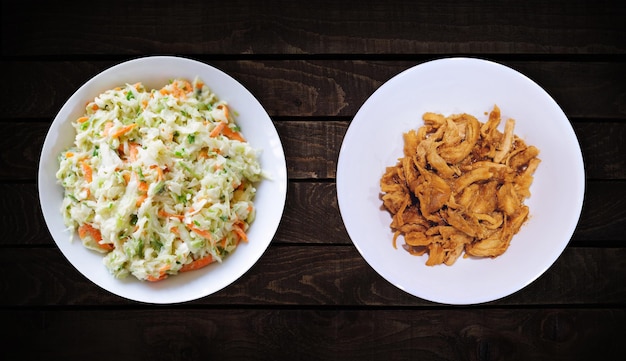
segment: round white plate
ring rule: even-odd
[[[359,252],[372,268],[393,285],[417,297],[444,304],[474,304],[496,300],[518,291],[536,279],[554,263],[569,242],[580,216],[585,188],[584,168],[580,147],[567,117],[548,93],[527,77],[512,69],[493,62],[470,58],[449,58],[423,63],[398,74],[375,91],[356,114],[347,131],[339,154],[337,174],[337,188],[340,211],[348,233]],[[423,113],[430,111],[445,114],[468,113],[485,122],[495,103],[502,111],[502,125],[508,117],[516,120],[515,132],[529,144],[539,148],[541,163],[536,171],[530,198],[524,203],[530,207],[530,218],[514,237],[508,250],[501,257],[478,259],[460,257],[453,266],[442,265],[431,267],[424,265],[428,255],[412,256],[402,248],[403,238],[399,237],[397,250],[392,247],[391,215],[382,208],[379,181],[387,166],[393,166],[403,154],[403,132],[421,127]]]
[[[185,58],[166,56],[155,56],[135,59],[112,67],[97,75],[78,89],[63,106],[55,118],[45,138],[39,165],[38,182],[40,202],[49,231],[62,252],[75,268],[97,285],[117,295],[136,301],[159,304],[176,303],[193,300],[212,294],[231,284],[251,268],[267,249],[278,227],[285,206],[287,183],[286,161],[280,139],[270,118],[262,106],[252,94],[234,79],[220,70],[200,62]],[[58,154],[73,143],[75,133],[70,121],[82,115],[86,103],[104,91],[128,83],[142,82],[147,89],[157,89],[168,83],[170,79],[181,77],[193,80],[196,76],[200,77],[220,99],[227,101],[234,112],[238,113],[237,120],[246,138],[253,148],[261,150],[260,161],[262,167],[271,177],[258,185],[254,201],[257,208],[257,215],[248,232],[249,243],[243,244],[221,264],[215,263],[198,271],[183,273],[155,283],[142,282],[131,276],[122,280],[114,278],[103,264],[101,254],[86,249],[77,237],[71,243],[60,210],[64,191],[54,176],[58,168]]]

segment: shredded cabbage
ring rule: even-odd
[[[59,154],[59,168],[56,177],[65,189],[62,210],[65,223],[72,235],[77,231],[85,247],[105,254],[103,263],[115,277],[122,278],[130,274],[141,280],[155,281],[185,271],[199,268],[214,261],[222,262],[225,256],[233,252],[241,241],[247,242],[247,231],[255,216],[254,199],[257,184],[264,176],[258,159],[259,151],[252,148],[244,139],[226,102],[221,100],[197,77],[193,82],[177,78],[159,90],[147,90],[139,83],[105,91],[87,104],[85,114],[72,123],[76,131],[75,145]]]

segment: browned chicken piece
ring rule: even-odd
[[[453,265],[462,254],[477,257],[497,257],[506,251],[513,237],[519,230],[528,217],[529,210],[523,201],[529,197],[534,173],[540,163],[538,148],[528,145],[514,134],[515,120],[506,119],[503,133],[498,130],[501,119],[500,109],[494,105],[486,123],[482,123],[470,114],[457,114],[446,117],[435,113],[423,114],[424,126],[404,133],[404,155],[395,166],[387,168],[380,181],[382,205],[392,214],[393,246],[399,236],[403,236],[405,243],[403,247],[412,254],[421,255],[428,253],[427,265],[432,266],[440,264]]]

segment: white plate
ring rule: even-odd
[[[220,70],[200,62],[180,57],[158,56],[135,59],[112,67],[95,76],[76,91],[63,106],[55,118],[45,139],[40,160],[38,178],[39,195],[44,217],[51,234],[63,254],[80,272],[97,285],[117,295],[136,301],[159,304],[184,302],[207,296],[231,284],[251,268],[267,249],[278,227],[285,205],[287,182],[286,162],[281,142],[273,123],[263,107],[252,94],[234,79]],[[83,114],[85,104],[103,91],[128,83],[143,82],[147,89],[158,89],[175,77],[182,77],[193,80],[196,76],[200,77],[220,99],[227,101],[232,109],[238,113],[237,120],[246,138],[253,148],[261,149],[260,161],[262,168],[270,174],[272,179],[264,180],[259,184],[254,202],[257,208],[257,216],[249,230],[249,243],[243,244],[221,264],[216,263],[197,271],[180,274],[159,282],[141,282],[131,276],[123,280],[115,279],[102,263],[102,255],[86,249],[76,237],[74,242],[69,243],[69,235],[64,225],[60,209],[64,190],[56,181],[55,174],[58,168],[57,155],[74,141],[75,134],[70,121]]]
[[[427,62],[404,71],[381,86],[363,105],[353,119],[343,141],[338,161],[337,188],[340,211],[347,230],[355,246],[371,267],[392,284],[414,296],[443,304],[473,304],[496,300],[520,290],[545,272],[556,260],[569,242],[579,219],[584,194],[585,182],[582,154],[575,134],[566,116],[554,100],[538,85],[520,73],[497,63],[472,58],[451,58]],[[398,158],[402,157],[403,133],[423,125],[422,114],[431,111],[447,115],[464,112],[474,115],[483,123],[488,119],[484,113],[491,110],[495,103],[501,108],[503,120],[510,117],[516,120],[515,133],[540,149],[540,163],[531,188],[532,195],[526,202],[530,209],[530,218],[514,238],[508,250],[496,259],[459,258],[453,266],[425,266],[426,256],[412,256],[401,247],[405,240],[398,238],[398,249],[392,247],[391,215],[381,208],[379,181],[386,167],[395,165]]]

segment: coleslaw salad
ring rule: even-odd
[[[247,231],[255,217],[254,198],[257,183],[265,178],[258,159],[259,152],[246,142],[227,103],[219,99],[202,80],[197,78],[191,82],[184,79],[174,79],[160,89],[147,90],[140,82],[105,91],[86,105],[84,114],[72,123],[76,133],[74,145],[59,155],[59,169],[55,175],[64,188],[62,210],[64,221],[72,237],[77,232],[85,247],[104,254],[103,263],[115,277],[123,278],[131,274],[140,280],[157,281],[178,273],[198,269],[214,262],[221,262],[243,242],[248,242]]]

